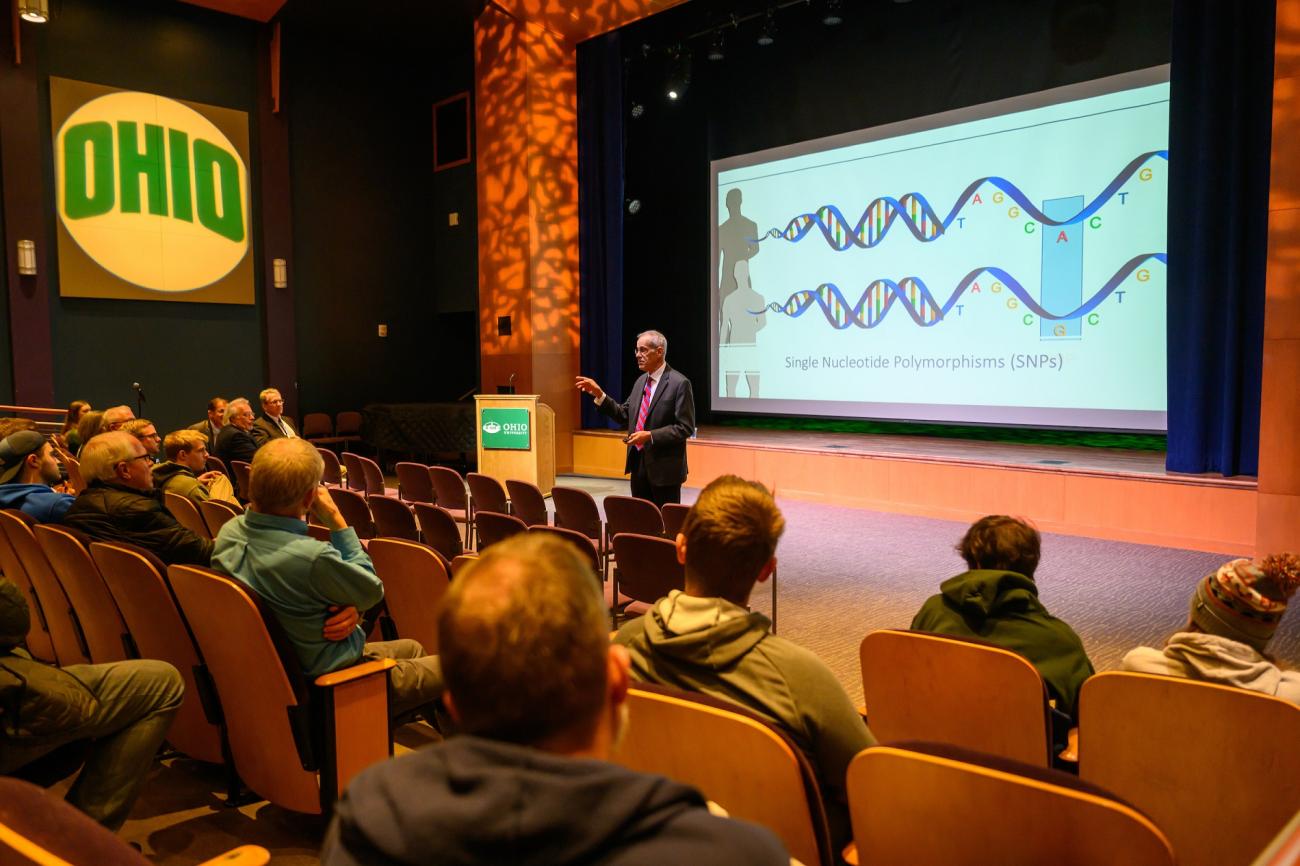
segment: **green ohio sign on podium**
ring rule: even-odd
[[[529,410],[525,408],[486,408],[481,409],[480,424],[483,448],[490,450],[528,450],[531,446],[531,422]]]

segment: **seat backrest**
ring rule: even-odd
[[[453,560],[464,552],[463,541],[454,517],[443,507],[419,502],[415,502],[413,508],[424,542],[439,552],[449,561]]]
[[[449,584],[449,574],[440,557],[430,548],[418,543],[397,539],[377,538],[367,548],[383,586],[388,613],[396,627],[398,638],[418,640],[426,654],[438,654],[438,609]]]
[[[205,464],[206,471],[218,471],[229,476],[230,472],[228,468],[222,459],[213,454],[209,454],[206,459]]]
[[[366,539],[373,538],[376,534],[373,518],[364,498],[361,494],[347,488],[340,488],[330,492],[331,497],[337,506],[346,523],[355,530],[359,538]]]
[[[730,711],[685,693],[673,693],[664,689],[648,690],[635,687],[628,692],[629,717],[626,736],[613,760],[637,771],[664,775],[699,789],[710,800],[722,806],[734,818],[756,822],[778,835],[792,857],[808,865],[830,862],[824,838],[814,818],[821,812],[820,802],[811,802],[796,750],[772,728],[742,711]]]
[[[882,629],[866,635],[860,646],[860,663],[868,723],[879,742],[917,740],[950,744],[1036,766],[1050,765],[1050,732],[1046,690],[1038,671],[1022,656],[999,647],[930,633]]]
[[[1129,866],[1172,866],[1175,860],[1169,842],[1150,819],[1125,804],[1090,791],[1020,775],[1012,771],[894,747],[880,746],[865,750],[852,760],[847,773],[847,792],[859,863],[906,863],[912,866],[979,866],[992,862],[1029,864],[1048,863],[1081,866],[1102,863]]]
[[[1285,826],[1300,804],[1300,706],[1256,692],[1181,678],[1111,671],[1087,679],[1080,695],[1079,777],[1109,789],[1149,815],[1170,838],[1181,865],[1187,866],[1247,864]]]
[[[678,503],[667,503],[662,506],[661,511],[664,524],[665,536],[669,538],[675,538],[680,531],[686,516],[690,509],[690,506]]]
[[[340,436],[350,436],[359,437],[362,431],[363,419],[362,413],[355,411],[343,411],[336,414],[335,435]]]
[[[523,521],[513,515],[487,511],[475,511],[475,522],[478,534],[478,551],[483,551],[493,544],[506,539],[516,534],[527,531],[528,527]]]
[[[331,449],[317,446],[319,452],[324,464],[322,479],[323,483],[330,485],[337,486],[342,484],[342,473],[339,458]]]
[[[556,518],[555,525],[579,531],[602,547],[605,539],[602,517],[594,499],[588,491],[577,488],[554,486],[552,490],[552,497],[555,508]]]
[[[43,788],[22,780],[0,777],[0,847],[0,862],[10,866],[55,866],[68,863],[83,864],[94,863],[98,866],[148,866],[149,861],[119,837],[61,798],[50,796]]]
[[[613,536],[613,549],[618,566],[617,591],[637,601],[652,603],[665,596],[673,589],[684,589],[684,566],[678,562],[675,542],[659,536],[642,535],[633,533],[621,533]]]
[[[458,471],[447,467],[434,465],[429,467],[429,473],[432,486],[435,493],[435,504],[452,511],[467,509],[467,497],[464,480]]]
[[[366,480],[365,469],[359,456],[350,452],[344,452],[342,456],[343,465],[346,470],[346,488],[362,493],[366,492]]]
[[[619,533],[634,533],[642,535],[664,536],[664,526],[661,513],[656,505],[648,500],[628,496],[610,495],[603,499],[608,537],[612,538]]]
[[[362,468],[366,495],[386,495],[387,490],[385,477],[378,463],[369,458],[361,456],[357,458]]]
[[[307,439],[333,436],[333,421],[327,413],[308,413],[304,415],[300,435]]]
[[[96,664],[121,661],[131,657],[128,630],[109,590],[82,540],[66,528],[52,525],[37,525],[32,529],[39,544],[72,605],[82,628],[91,661]]]
[[[367,500],[374,523],[376,536],[398,538],[418,542],[418,532],[414,516],[406,504],[396,498],[372,493]]]
[[[598,581],[603,583],[601,563],[599,553],[593,541],[585,535],[575,530],[547,525],[535,525],[529,527],[529,532],[541,532],[548,533],[562,538],[578,547],[584,557],[590,562],[594,575]]]
[[[180,672],[185,684],[184,700],[168,732],[168,741],[177,749],[193,758],[214,763],[223,762],[219,721],[221,717],[220,705],[191,633],[178,608],[165,578],[163,564],[148,552],[130,545],[92,542],[90,552],[132,635],[141,658],[156,659],[170,663]]]
[[[12,509],[0,510],[0,526],[40,601],[57,662],[60,666],[91,663],[81,626],[77,621],[71,603],[35,537],[26,516]]]
[[[523,520],[530,527],[550,524],[544,496],[537,486],[529,482],[510,479],[505,482],[512,512]]]
[[[37,659],[51,663],[56,662],[57,658],[47,624],[41,601],[26,572],[2,529],[0,529],[0,573],[17,586],[27,602],[29,610],[30,624],[26,639],[27,650]]]
[[[395,469],[398,480],[399,495],[402,500],[409,502],[415,502],[434,503],[434,496],[432,484],[429,474],[429,468],[426,464],[404,461],[396,464]]]
[[[1251,866],[1300,866],[1300,811],[1297,812],[1289,823],[1252,862]]]
[[[465,477],[469,488],[474,510],[501,513],[508,513],[508,506],[506,491],[497,479],[480,473],[470,472]]]
[[[251,489],[251,465],[248,461],[231,460],[230,465],[233,471],[238,494],[244,499],[248,499]]]
[[[453,578],[471,564],[478,559],[478,553],[464,553],[454,558],[451,562],[450,573]]]
[[[194,502],[187,497],[168,491],[164,491],[164,502],[167,509],[180,524],[201,538],[212,539],[212,534]]]
[[[199,509],[209,530],[210,537],[216,538],[224,524],[240,514],[231,506],[222,500],[207,500],[199,503]]]
[[[303,768],[288,719],[290,710],[300,704],[257,606],[239,582],[202,567],[172,565],[168,570],[169,580],[220,694],[231,751],[241,779],[254,791],[278,805],[300,812],[320,813],[320,792],[316,774]]]

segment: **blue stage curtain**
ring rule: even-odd
[[[1219,2],[1215,0],[1175,0],[1172,33],[1168,271],[1168,470],[1192,473],[1257,474],[1267,238],[1274,32],[1273,2]]]
[[[621,399],[623,356],[630,350],[622,344],[623,302],[623,168],[624,162],[623,97],[623,66],[620,35],[615,32],[583,42],[577,48],[578,98],[578,143],[580,290],[580,355],[582,374],[590,377]],[[584,395],[581,401],[583,427],[612,427],[614,423],[597,412],[592,401]]]

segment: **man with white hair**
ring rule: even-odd
[[[153,552],[166,564],[208,565],[212,554],[212,542],[198,536],[177,522],[163,506],[161,491],[153,488],[152,458],[137,438],[123,431],[112,431],[94,436],[82,449],[81,472],[89,484],[68,510],[62,522],[95,540],[136,544]]]
[[[251,434],[259,441],[260,445],[277,438],[296,438],[297,434],[290,419],[283,415],[284,401],[280,392],[274,388],[267,388],[258,395],[262,408],[262,416],[255,421]]]
[[[251,463],[260,443],[253,434],[254,417],[250,402],[245,398],[239,397],[229,401],[226,410],[226,425],[220,429],[215,445],[215,453],[229,468],[232,461],[241,461]],[[247,496],[247,491],[237,491],[242,498]]]
[[[105,409],[102,420],[102,431],[114,431],[119,429],[128,422],[135,419],[135,414],[129,406],[124,404]]]

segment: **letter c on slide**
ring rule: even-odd
[[[1033,234],[1035,231],[1035,224],[1031,222],[1027,222],[1024,226],[1024,230],[1026,234]]]

